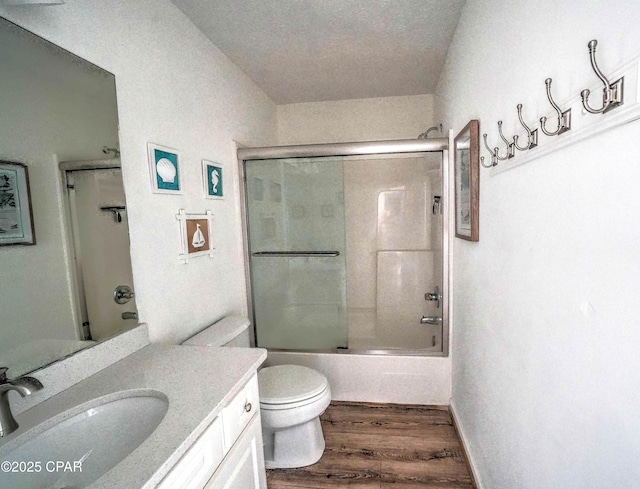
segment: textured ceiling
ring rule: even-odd
[[[172,0],[211,41],[218,47],[278,104],[433,93],[465,0]]]

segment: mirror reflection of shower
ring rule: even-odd
[[[64,173],[67,190],[67,203],[71,234],[69,246],[73,253],[76,284],[76,301],[82,325],[82,339],[87,340],[102,340],[133,327],[137,324],[137,313],[134,295],[131,289],[133,280],[129,252],[128,218],[119,159],[61,163],[60,168]],[[125,301],[117,301],[113,293],[119,287],[125,287],[131,292]]]
[[[119,158],[120,156],[120,150],[117,148],[113,148],[105,146],[102,148],[102,152],[106,155],[112,155],[113,158]]]
[[[429,128],[424,132],[418,135],[417,139],[426,139],[428,138],[430,133],[434,131],[435,131],[439,132],[442,137],[443,130],[443,126],[441,123],[436,126],[434,126]]]

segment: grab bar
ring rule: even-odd
[[[340,251],[263,251],[252,253],[252,256],[257,257],[336,257],[340,255]]]

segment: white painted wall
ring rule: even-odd
[[[428,95],[358,99],[324,102],[315,102],[281,105],[277,106],[278,136],[278,144],[287,145],[378,140],[413,139],[433,125],[433,95]]]
[[[479,244],[453,240],[453,403],[483,489],[634,488],[639,478],[640,386],[639,272],[640,268],[637,184],[640,174],[636,147],[640,126],[638,122],[597,136],[501,174],[481,170]],[[604,73],[640,53],[640,3],[631,0],[611,2],[496,0],[469,0],[464,10],[436,94],[437,118],[457,133],[469,119],[480,118],[481,128],[497,144],[497,120],[505,119],[505,132],[510,135],[517,121],[516,103],[523,103],[530,122],[550,109],[545,94],[544,79],[552,76],[556,100],[561,103],[597,81],[589,65],[587,42],[598,38],[598,58]],[[541,146],[550,141],[542,137]]]
[[[152,342],[178,342],[221,316],[233,313],[246,315],[246,302],[234,140],[249,145],[273,145],[276,140],[276,110],[273,102],[195,28],[169,0],[147,0],[140,2],[113,2],[68,0],[64,5],[52,7],[0,7],[1,15],[115,74],[117,88],[123,173],[130,223],[132,265],[140,319],[148,323]],[[179,226],[175,216],[181,207],[190,212],[214,211],[217,252],[215,258],[199,257],[185,265],[179,260]],[[150,141],[179,149],[182,160],[184,194],[180,196],[151,194],[146,145]],[[218,201],[204,200],[200,160],[204,158],[220,162],[226,166],[226,199]]]

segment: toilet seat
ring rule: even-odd
[[[330,386],[325,376],[314,370],[303,366],[293,365],[278,365],[280,366],[266,367],[258,372],[261,408],[271,410],[291,409],[316,402],[324,398]]]
[[[320,401],[324,402],[326,397],[328,400],[327,405],[330,400],[330,393],[328,385],[327,388],[317,395],[311,398],[305,399],[298,401],[289,403],[271,404],[261,401],[260,404],[261,409],[269,411],[285,410],[297,408],[316,403]]]

